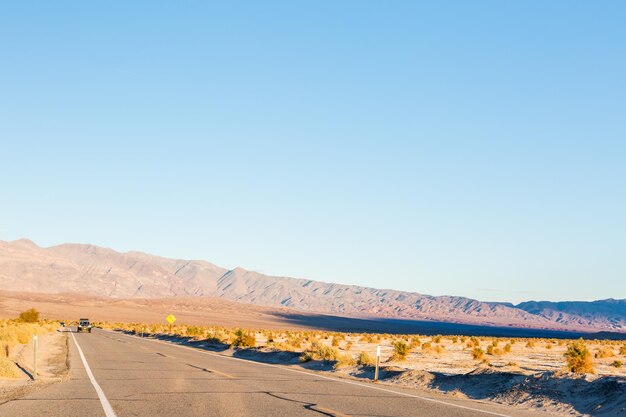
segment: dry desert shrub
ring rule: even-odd
[[[393,344],[394,352],[392,356],[391,360],[402,361],[406,360],[406,358],[410,352],[411,350],[410,346],[405,342],[401,340],[402,341],[398,341]]]
[[[526,345],[526,348],[531,348],[531,349],[535,347],[536,343],[535,341],[531,339],[530,341],[529,339]]]
[[[510,353],[512,348],[512,344],[511,343],[507,343],[504,347],[504,352],[506,353]]]
[[[310,348],[306,351],[303,354],[300,358],[300,362],[307,362],[314,359],[316,360],[333,361],[337,361],[341,355],[337,349],[332,347],[326,346],[318,342],[313,342]]]
[[[235,337],[232,342],[232,346],[237,347],[254,347],[256,344],[256,340],[254,336],[248,332],[238,328],[235,332]]]
[[[356,363],[355,359],[350,355],[345,355],[339,354],[333,367],[335,369],[346,367],[354,366]]]
[[[298,349],[302,347],[302,338],[303,337],[294,335],[290,338],[287,341],[288,344]]]
[[[411,348],[416,348],[420,346],[421,344],[421,342],[419,338],[420,337],[414,336],[410,338],[410,344]]]
[[[486,353],[493,356],[496,355],[502,355],[503,353],[503,351],[492,344],[487,347],[487,351]]]
[[[626,345],[622,345],[620,348],[619,353],[621,355],[625,355],[626,357]]]
[[[205,329],[202,328],[198,326],[188,326],[186,329],[186,334],[193,337],[198,336],[203,336],[205,333]]]
[[[357,358],[357,364],[361,365],[362,366],[373,366],[375,363],[374,359],[367,353],[363,351],[361,352],[360,352]]]
[[[381,339],[380,335],[369,334],[365,334],[361,337],[360,341],[368,343],[378,343]]]
[[[465,345],[469,348],[478,347],[480,346],[480,341],[479,339],[475,337],[471,337],[467,343],[467,345]]]
[[[36,309],[32,308],[31,308],[19,314],[18,320],[19,322],[28,323],[35,323],[39,321],[40,314]]]
[[[442,345],[437,345],[433,347],[434,352],[438,354],[441,354],[445,352],[445,347]]]
[[[475,347],[474,347],[471,353],[474,360],[479,360],[483,359],[485,353],[482,348],[481,348],[477,346]]]
[[[599,349],[598,349],[595,354],[595,358],[599,359],[612,357],[615,355],[614,354],[613,350],[609,347],[603,347]]]
[[[570,372],[581,373],[593,373],[594,371],[592,355],[584,343],[583,338],[573,342],[568,345],[567,350],[564,355],[567,363],[567,367]]]

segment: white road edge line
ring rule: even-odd
[[[89,378],[91,383],[95,389],[101,403],[103,409],[105,413],[106,417],[117,417],[104,393],[94,377],[86,359],[73,333],[70,333],[78,350],[81,359],[87,374]]]
[[[500,417],[513,417],[513,416],[486,410],[465,406],[444,401],[412,394],[406,393],[371,385],[323,375],[289,368],[282,366],[227,356],[218,354],[200,349],[163,341],[146,338],[139,338],[121,333],[115,332],[115,333],[138,340],[144,340],[163,344],[169,346],[187,349],[193,351],[221,358],[244,362],[249,364],[253,364],[275,368],[310,376],[362,387],[394,394],[407,397],[414,398],[430,402],[466,410],[473,411]],[[114,331],[102,329],[112,333]]]

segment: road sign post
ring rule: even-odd
[[[33,349],[34,347],[33,356],[33,379],[37,379],[37,360],[38,340],[38,336],[34,334],[33,339]]]
[[[168,315],[166,318],[167,322],[168,320],[169,326],[169,333],[172,334],[172,326],[173,324],[176,320],[175,316],[172,314]]]
[[[376,357],[375,372],[374,376],[374,380],[375,382],[378,381],[379,375],[380,354],[381,352],[380,346],[377,346]]]

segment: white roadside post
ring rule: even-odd
[[[33,379],[37,379],[37,360],[38,340],[38,336],[34,334],[33,339],[34,354],[33,357]]]
[[[381,349],[379,344],[377,347],[376,356],[376,360],[375,371],[374,380],[375,382],[378,381],[379,375],[379,368]]]

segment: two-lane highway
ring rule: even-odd
[[[424,392],[338,378],[309,372],[297,367],[278,366],[242,360],[179,345],[94,329],[93,333],[68,333],[70,350],[70,375],[67,381],[57,383],[19,399],[0,405],[0,416],[107,416],[144,416],[148,417],[167,416],[185,417],[190,416],[241,417],[256,416],[279,417],[310,416],[383,416],[387,417],[420,416],[483,416],[531,416],[535,413],[513,410],[507,407],[475,401],[450,399]]]

